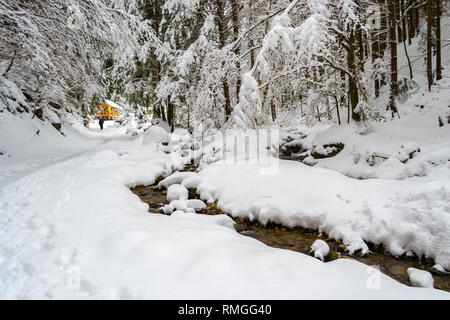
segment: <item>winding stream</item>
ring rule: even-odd
[[[450,274],[442,273],[433,268],[434,263],[432,259],[420,259],[416,256],[406,257],[407,256],[395,257],[385,252],[383,245],[375,245],[367,243],[372,253],[367,255],[363,255],[358,253],[351,255],[346,252],[346,247],[341,241],[328,238],[314,230],[299,228],[289,229],[283,226],[274,224],[268,224],[264,226],[256,222],[252,222],[248,219],[240,218],[234,218],[230,216],[236,222],[235,227],[236,231],[243,235],[254,238],[272,247],[290,250],[310,255],[310,249],[315,240],[324,240],[330,246],[330,254],[326,257],[325,262],[332,261],[341,258],[354,259],[362,263],[372,266],[377,265],[383,273],[404,284],[410,285],[407,269],[411,267],[428,271],[433,274],[435,288],[450,292]],[[154,185],[146,186],[138,186],[131,189],[131,191],[150,207],[149,212],[153,214],[163,214],[160,209],[167,203],[166,195],[167,191],[158,187],[158,183],[162,178],[156,181]],[[225,214],[218,208],[216,203],[208,205],[206,209],[202,210],[198,214],[212,215]],[[199,198],[194,189],[189,190],[189,199]],[[195,166],[187,166],[184,171],[195,171]]]

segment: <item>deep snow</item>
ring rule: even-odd
[[[95,298],[120,299],[136,298],[225,299],[337,298],[410,299],[435,298],[450,299],[448,294],[438,290],[407,287],[356,261],[345,259],[324,263],[307,255],[268,247],[253,239],[238,234],[233,228],[233,221],[225,216],[203,216],[178,210],[171,216],[149,214],[147,205],[142,203],[128,188],[135,185],[153,183],[158,176],[181,169],[186,160],[161,150],[161,145],[142,138],[132,138],[123,135],[123,128],[111,128],[104,133],[94,128],[73,130],[65,127],[68,143],[65,149],[58,147],[59,133],[48,129],[48,135],[35,139],[19,132],[34,130],[34,124],[27,119],[16,118],[14,128],[1,124],[2,135],[8,129],[10,140],[1,139],[2,145],[11,157],[1,157],[0,164],[4,174],[0,195],[0,297],[6,299],[68,298],[73,299]],[[325,169],[304,168],[300,163],[281,166],[281,172],[290,166],[297,172],[298,167],[305,171],[345,181],[349,179]],[[256,203],[268,203],[263,194],[254,191]],[[42,163],[34,168],[32,160],[37,151],[41,155]],[[36,149],[13,150],[13,145],[33,145]],[[330,199],[333,204],[345,206],[345,194],[342,200]],[[214,165],[205,169],[203,176],[221,167]],[[20,170],[11,172],[14,163],[22,163]],[[243,168],[251,176],[251,169],[237,165],[238,175]],[[224,174],[220,182],[225,186],[229,184]],[[173,179],[170,184],[180,183],[183,179]],[[195,174],[190,174],[190,179],[196,179]],[[317,204],[320,199],[309,199]],[[245,185],[241,178],[240,189]]]

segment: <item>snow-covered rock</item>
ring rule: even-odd
[[[145,131],[143,142],[145,146],[146,145],[152,143],[167,143],[167,145],[170,141],[170,134],[166,130],[161,127],[157,125],[153,125]]]
[[[170,214],[175,211],[178,210],[194,213],[202,210],[206,208],[206,204],[202,201],[197,199],[192,199],[188,200],[180,199],[181,200],[175,199],[177,200],[172,200],[169,204],[165,205],[162,210],[166,214]]]
[[[319,259],[322,261],[324,261],[325,257],[328,256],[330,249],[328,245],[325,241],[321,240],[317,240],[312,244],[311,248],[311,252],[315,253],[314,254],[314,257]]]
[[[430,272],[414,268],[408,268],[407,272],[412,286],[416,287],[429,288],[434,288],[434,280]]]
[[[167,190],[167,200],[170,202],[174,200],[187,200],[189,195],[189,193],[187,189],[183,186],[179,184],[176,184],[169,186]]]
[[[203,201],[196,199],[189,199],[191,200],[187,200],[187,205],[188,207],[193,209],[197,212],[202,210],[206,208],[207,206]]]
[[[303,160],[303,164],[304,163],[308,165],[313,166],[317,164],[318,162],[314,157],[310,156],[309,156]]]
[[[181,184],[185,179],[196,175],[196,173],[192,172],[176,172],[171,175],[160,181],[158,185],[162,187],[167,188],[172,185],[175,184]],[[189,188],[188,186],[185,187]]]

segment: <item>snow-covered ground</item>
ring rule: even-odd
[[[8,154],[0,157],[3,176],[0,192],[0,297],[6,299],[23,298],[27,299],[48,298],[79,299],[177,298],[182,299],[292,299],[335,298],[406,299],[450,299],[449,294],[434,289],[414,288],[403,285],[367,266],[353,260],[343,259],[325,263],[307,255],[269,247],[253,239],[238,234],[233,228],[233,221],[225,216],[206,216],[178,211],[172,216],[149,214],[147,207],[129,190],[130,186],[153,183],[157,177],[181,169],[185,160],[174,154],[166,154],[162,145],[142,137],[134,138],[124,135],[124,128],[111,127],[101,133],[97,128],[64,127],[65,139],[55,130],[21,117],[10,119],[1,114],[1,148]],[[200,190],[208,190],[232,211],[236,208],[257,215],[255,208],[265,207],[260,218],[283,209],[289,221],[329,225],[334,221],[340,226],[337,213],[344,213],[347,220],[356,212],[344,210],[361,207],[365,199],[358,199],[362,188],[373,189],[381,196],[384,181],[356,184],[351,179],[330,170],[306,167],[300,163],[282,163],[278,175],[267,176],[270,181],[260,181],[254,172],[258,168],[239,164],[231,167],[212,165],[205,168],[198,176],[204,178]],[[351,237],[367,221],[373,221],[382,235],[387,222],[380,222],[376,211],[367,210],[358,213],[361,219],[346,227]],[[328,220],[322,210],[325,206],[329,209],[336,207],[335,220]],[[222,175],[216,177],[220,192],[212,193],[213,172]],[[28,133],[34,131],[37,125],[41,128],[40,139]],[[300,208],[302,215],[295,217],[294,205]],[[442,230],[442,221],[435,221],[436,230]],[[392,208],[401,205],[405,202],[392,202]],[[425,197],[416,201],[430,204]],[[429,242],[440,236],[429,235]],[[174,190],[175,198],[183,192]],[[272,198],[267,198],[268,192],[273,192]],[[442,203],[448,207],[443,194]],[[171,184],[182,181],[174,178]],[[414,217],[422,218],[419,212]],[[334,186],[339,192],[332,191]]]
[[[368,252],[367,242],[382,243],[393,255],[412,254],[433,258],[442,272],[450,269],[450,125],[445,122],[449,114],[450,74],[446,69],[443,79],[429,93],[421,88],[399,107],[401,118],[393,121],[367,123],[363,126],[318,124],[311,128],[301,123],[292,128],[277,129],[257,135],[251,131],[243,132],[234,130],[206,137],[202,144],[196,140],[194,158],[201,163],[199,173],[172,173],[182,169],[191,143],[191,136],[184,130],[178,128],[172,136],[161,127],[140,126],[131,116],[122,126],[107,122],[102,132],[94,121],[88,129],[81,125],[62,123],[64,136],[49,124],[27,114],[12,115],[5,111],[0,113],[0,299],[62,298],[67,299],[121,299],[138,298],[161,299],[327,299],[450,299],[449,293],[427,288],[407,287],[355,260],[341,259],[325,263],[319,260],[327,251],[325,245],[313,249],[319,259],[296,252],[272,248],[236,232],[230,217],[197,215],[194,211],[205,206],[200,200],[186,200],[186,188],[196,188],[204,201],[218,201],[218,207],[233,216],[246,217],[263,223],[272,222],[318,229],[332,238],[342,239],[350,252]],[[152,184],[161,174],[170,176],[159,184],[169,190],[170,204],[163,209],[172,216],[151,214],[129,187],[141,184]],[[274,158],[281,139],[295,132],[293,144],[298,143],[307,151],[307,164]],[[409,49],[418,87],[425,88],[424,65],[416,42]],[[411,282],[419,286],[433,286],[429,274],[410,269]],[[343,143],[344,149],[333,158],[313,159],[312,152],[329,153],[334,143]],[[443,65],[450,65],[450,46],[443,51]],[[444,36],[448,38],[449,20],[444,18]],[[399,47],[399,66],[405,65],[405,59]],[[25,100],[17,92],[13,104]],[[438,116],[445,121],[444,127],[438,127]],[[409,76],[405,68],[400,70],[400,76]]]

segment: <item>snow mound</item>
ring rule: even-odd
[[[298,226],[314,229],[327,234],[330,238],[342,240],[351,254],[359,250],[364,254],[370,251],[365,241],[378,244],[383,243],[387,251],[398,257],[411,250],[419,256],[432,258],[445,269],[450,270],[450,249],[448,245],[450,238],[450,184],[441,175],[437,177],[412,178],[405,180],[358,180],[349,178],[335,171],[317,167],[310,167],[298,162],[279,160],[279,170],[274,175],[261,175],[261,165],[252,165],[243,161],[235,164],[216,163],[199,172],[195,179],[201,179],[197,191],[201,199],[209,203],[218,201],[218,208],[234,217],[245,217],[264,225],[270,222],[277,223],[290,227]]]
[[[206,204],[202,201],[197,199],[191,199],[189,200],[173,200],[168,204],[164,206],[162,210],[166,214],[170,214],[175,211],[178,210],[193,213],[200,211],[206,208]]]
[[[312,244],[311,248],[311,252],[315,253],[314,254],[314,257],[319,259],[324,262],[324,258],[329,254],[330,249],[328,245],[325,241],[321,240],[317,240]]]
[[[159,126],[155,125],[153,125],[144,133],[144,137],[143,141],[144,145],[147,145],[153,143],[167,143],[167,145],[170,141],[170,135],[166,130]]]
[[[161,187],[167,188],[172,185],[175,184],[181,184],[185,179],[196,175],[196,173],[190,172],[176,172],[171,175],[160,181],[158,185]],[[184,186],[188,189],[190,187]]]
[[[202,179],[195,174],[189,176],[182,181],[182,185],[189,189],[192,188],[193,188],[197,189],[199,185],[202,181]]]
[[[183,186],[179,184],[176,184],[169,186],[167,190],[167,200],[170,202],[174,200],[187,200],[189,195],[189,193],[187,189]]]
[[[434,288],[434,280],[431,274],[432,273],[430,273],[426,271],[413,268],[408,268],[407,272],[412,286],[416,287],[429,288]]]

